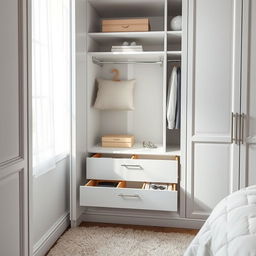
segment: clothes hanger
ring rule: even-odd
[[[120,73],[118,69],[112,69],[111,73],[114,73],[112,80],[113,81],[120,81]]]

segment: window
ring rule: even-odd
[[[32,126],[33,132],[33,175],[39,175],[54,168],[59,157],[69,154],[70,148],[70,59],[70,4],[69,0],[32,0],[32,108],[33,122]]]

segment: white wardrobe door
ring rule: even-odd
[[[242,82],[242,108],[241,112],[245,114],[244,127],[244,140],[241,146],[241,187],[252,185],[256,185],[256,71],[255,73],[256,67],[256,0],[244,0],[243,27],[243,59]]]
[[[187,217],[194,218],[206,218],[218,202],[232,191],[238,189],[239,169],[239,146],[232,143],[232,112],[240,112],[240,67],[241,25],[242,0],[191,0],[189,4],[188,66],[188,146],[187,169]]]
[[[27,106],[26,57],[26,8],[26,0],[1,0],[0,3],[0,66],[0,209],[0,255],[9,256],[28,255],[28,220],[27,201],[28,196],[27,171]]]

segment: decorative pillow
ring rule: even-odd
[[[135,80],[129,80],[115,81],[109,80],[97,79],[98,84],[98,88],[97,97],[94,106],[96,109],[103,110],[134,110],[134,92]]]

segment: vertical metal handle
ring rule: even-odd
[[[235,144],[239,144],[239,122],[240,116],[237,112],[235,115]]]
[[[238,129],[239,121],[239,114],[237,113],[233,113],[232,111],[231,116],[231,143],[233,143],[238,144],[239,138],[238,130],[240,129]]]
[[[245,128],[244,130],[245,122],[245,115],[243,112],[240,116],[240,124],[241,130],[240,134],[241,144],[244,144],[244,139],[245,135],[244,132]]]
[[[232,111],[231,116],[231,145],[234,141],[234,121],[235,115]]]

